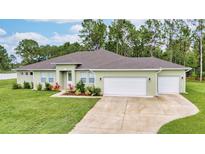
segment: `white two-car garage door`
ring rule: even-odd
[[[167,77],[158,77],[158,93],[161,94],[178,93],[180,92],[179,87],[180,87],[179,84],[180,84],[179,81],[179,77],[175,76],[169,77],[165,76]]]
[[[107,96],[146,96],[146,87],[147,87],[146,83],[147,79],[146,78],[130,77],[120,77],[116,78],[112,77],[106,77],[108,78],[104,78],[104,95]]]

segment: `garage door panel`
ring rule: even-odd
[[[158,92],[161,94],[178,93],[179,93],[179,77],[158,77]]]
[[[145,96],[146,94],[146,78],[104,78],[104,95],[123,96]]]

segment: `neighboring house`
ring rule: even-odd
[[[112,52],[101,49],[96,51],[89,51],[77,52],[69,54],[55,58],[21,67],[17,69],[17,82],[21,84],[25,81],[28,82],[33,82],[35,90],[40,82],[43,86],[45,82],[52,84],[58,83],[61,87],[62,90],[67,89],[69,83],[75,84],[81,80],[87,85],[94,85],[102,89],[102,95],[119,96],[154,96],[159,94],[180,93],[184,93],[186,85],[186,73],[190,68],[185,67],[181,65],[176,64],[156,58],[152,57],[134,58],[121,56]]]

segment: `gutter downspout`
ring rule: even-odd
[[[160,69],[157,73],[156,71],[156,96],[159,96],[158,91],[158,75],[162,70],[161,66]]]

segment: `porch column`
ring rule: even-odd
[[[60,83],[60,77],[61,79],[60,75],[60,71],[58,70],[56,70],[56,81],[59,85]]]
[[[74,85],[76,84],[75,77],[75,70],[73,69],[71,70],[72,74],[72,81]]]

